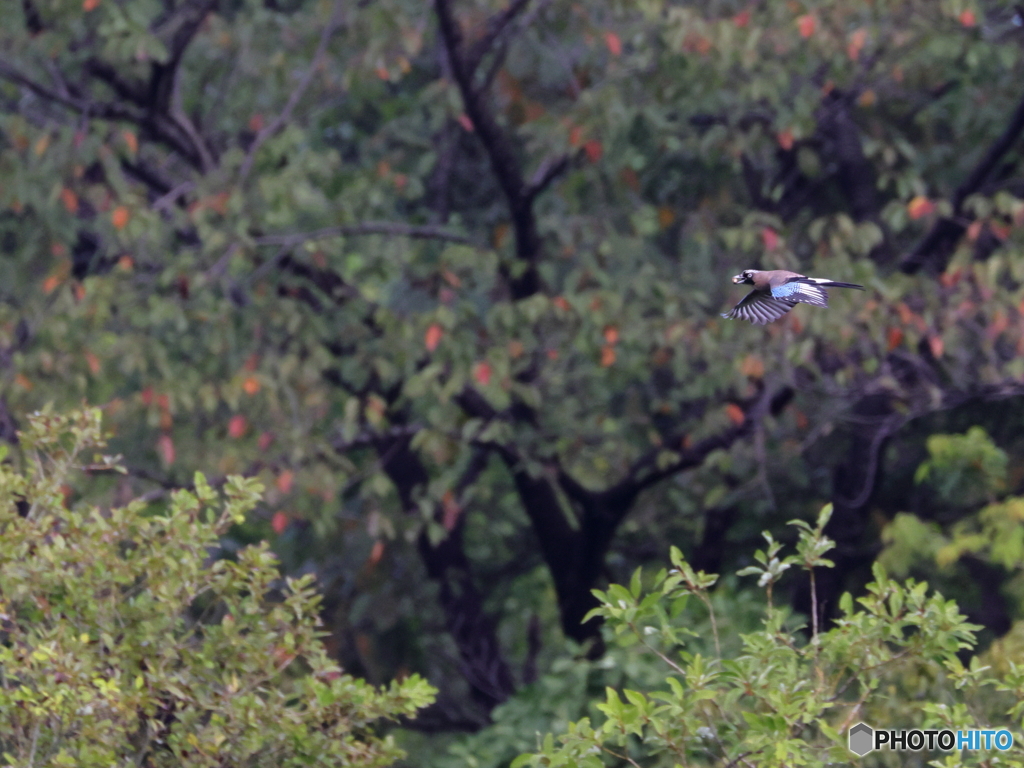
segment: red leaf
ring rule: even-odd
[[[455,526],[461,513],[461,508],[455,499],[454,494],[451,490],[447,490],[444,494],[441,502],[443,513],[442,523],[447,531],[451,531]]]
[[[907,206],[908,215],[914,220],[919,219],[932,213],[935,209],[935,204],[924,196],[918,195],[911,200]]]
[[[804,38],[809,38],[814,32],[816,28],[816,20],[814,16],[810,14],[806,14],[799,17],[796,21],[800,36]]]
[[[289,493],[293,485],[294,478],[294,474],[291,470],[286,469],[277,476],[275,484],[282,493]]]
[[[610,346],[603,346],[601,352],[600,364],[604,367],[608,367],[615,363],[616,355],[614,348]]]
[[[116,230],[121,230],[126,226],[130,218],[129,210],[124,206],[117,206],[111,214],[111,221]]]
[[[169,467],[175,462],[175,448],[172,438],[168,435],[164,434],[159,437],[157,441],[157,450],[164,465]]]
[[[468,132],[474,132],[475,128],[472,121],[466,113],[461,113],[457,119],[460,125]]]
[[[372,548],[368,560],[368,565],[372,567],[376,565],[382,558],[384,551],[384,544],[382,540],[376,540]]]
[[[487,386],[491,379],[492,371],[490,366],[486,361],[481,361],[476,364],[473,369],[473,377],[481,386]]]
[[[435,323],[429,326],[425,333],[424,342],[426,347],[429,352],[433,352],[437,347],[443,335],[443,329],[439,324]]]
[[[762,229],[761,234],[763,243],[766,250],[773,251],[778,248],[780,241],[779,235],[771,228],[766,227]]]
[[[246,418],[242,415],[238,414],[230,418],[228,426],[228,435],[233,439],[237,439],[243,437],[247,431],[248,425]]]
[[[959,19],[960,23],[965,27],[970,28],[976,26],[976,14],[971,10],[965,10],[960,14]]]
[[[273,433],[265,431],[261,433],[258,439],[258,446],[261,451],[267,450],[273,442],[274,438]]]
[[[588,158],[592,162],[597,162],[602,157],[602,144],[596,139],[590,139],[584,145],[584,150]]]
[[[67,211],[71,214],[77,214],[79,205],[77,196],[74,191],[66,187],[63,187],[60,194],[61,200]]]
[[[271,521],[271,526],[275,533],[279,535],[286,529],[289,523],[289,518],[286,512],[278,511],[273,514]]]
[[[619,331],[615,326],[609,325],[604,328],[603,335],[606,342],[610,345],[616,344],[619,339]]]
[[[612,55],[617,57],[621,55],[622,51],[622,44],[618,35],[613,32],[607,32],[605,35],[605,41],[608,48]]]
[[[898,347],[902,341],[904,335],[902,329],[894,327],[889,329],[887,336],[888,351],[891,351]]]
[[[749,10],[745,10],[733,16],[733,22],[736,27],[740,28],[744,28],[748,26],[751,19],[751,13]]]
[[[777,134],[777,141],[779,145],[783,150],[788,151],[792,149],[794,142],[794,135],[792,129],[787,128]]]

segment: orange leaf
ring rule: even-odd
[[[129,210],[124,206],[118,206],[112,211],[111,218],[112,223],[116,230],[121,230],[126,226],[130,218]]]
[[[888,351],[891,351],[898,347],[902,341],[904,335],[902,329],[897,327],[889,328],[887,335],[887,341]]]
[[[865,89],[859,96],[857,100],[858,105],[864,108],[868,108],[875,104],[877,100],[877,96],[874,90],[870,89]]]
[[[274,438],[273,433],[265,431],[261,433],[258,439],[258,446],[261,451],[267,450],[273,442]]]
[[[577,147],[581,145],[583,133],[581,126],[572,126],[569,133],[568,142],[571,147]]]
[[[762,241],[766,250],[773,251],[779,246],[780,239],[778,234],[771,228],[766,227],[761,230]]]
[[[276,486],[281,492],[286,494],[290,492],[294,481],[294,474],[290,469],[286,469],[278,475],[275,482]]]
[[[96,9],[99,4],[99,0],[83,0],[83,4],[82,7],[85,12],[90,12]]]
[[[157,451],[164,465],[170,467],[175,461],[175,448],[172,438],[166,434],[162,434],[157,441]]]
[[[45,294],[50,294],[63,282],[63,278],[58,275],[49,275],[43,282],[42,289]]]
[[[72,214],[77,214],[79,204],[77,196],[74,191],[66,187],[63,187],[60,194],[61,200],[67,211]]]
[[[511,230],[510,225],[506,222],[501,222],[494,226],[492,237],[492,242],[495,249],[501,249],[503,246]]]
[[[27,391],[31,391],[33,389],[34,385],[25,375],[19,372],[15,376],[14,380],[17,385],[23,389]]]
[[[608,31],[605,35],[605,41],[608,48],[612,55],[617,57],[621,55],[622,51],[622,44],[619,37],[616,33]]]
[[[809,425],[809,421],[807,416],[803,412],[799,410],[795,410],[794,415],[797,428],[802,431],[807,429]]]
[[[559,358],[559,354],[558,350],[554,349],[549,349],[545,352],[548,359],[553,361]]]
[[[912,220],[916,220],[932,213],[935,209],[935,204],[924,196],[918,195],[911,200],[907,205],[908,214]]]
[[[85,297],[86,293],[85,288],[82,283],[75,281],[72,285],[72,294],[76,302],[81,302]]]
[[[243,437],[247,431],[248,425],[246,418],[243,415],[237,414],[232,416],[228,424],[228,434],[230,438],[237,439]]]
[[[273,514],[271,521],[271,526],[277,536],[278,535],[282,534],[289,524],[289,518],[286,512],[278,511]]]
[[[472,374],[474,379],[482,386],[487,386],[491,379],[492,371],[490,366],[486,361],[481,361],[474,366]]]
[[[552,302],[555,306],[557,308],[564,311],[570,311],[571,306],[567,300],[562,296],[557,296],[552,299]]]
[[[738,426],[743,424],[746,420],[746,416],[742,408],[733,403],[726,404],[724,409],[728,417],[732,423]]]
[[[508,349],[509,356],[513,359],[516,359],[524,353],[525,349],[523,343],[518,340],[513,340],[509,342]]]
[[[443,335],[443,329],[439,324],[435,323],[429,326],[425,333],[424,342],[426,347],[429,352],[433,352],[437,347]]]
[[[125,254],[119,257],[117,264],[118,269],[124,272],[129,272],[133,271],[134,265],[134,260],[132,256],[128,254]]]
[[[610,346],[603,346],[601,352],[600,364],[604,367],[608,367],[615,363],[616,355],[614,348]]]
[[[250,117],[248,124],[249,131],[258,132],[263,128],[264,122],[263,114],[257,113]]]
[[[852,61],[857,61],[865,45],[867,37],[867,33],[865,29],[861,28],[851,33],[847,47],[847,54]]]
[[[742,374],[751,378],[759,379],[763,377],[764,373],[764,364],[760,357],[752,354],[748,354],[739,362],[739,370]]]
[[[800,36],[804,38],[809,38],[814,32],[816,28],[816,20],[814,16],[810,14],[806,14],[797,18],[796,22]]]
[[[788,151],[792,149],[794,142],[794,135],[792,129],[787,128],[777,134],[777,141],[779,145],[783,150]]]
[[[250,395],[256,394],[260,389],[260,381],[254,376],[249,376],[244,381],[242,387],[245,392]]]
[[[461,113],[457,119],[460,125],[468,132],[474,132],[475,129],[472,121],[466,113]]]
[[[584,150],[588,158],[591,162],[595,162],[599,161],[602,155],[602,144],[596,139],[590,139],[584,145]]]
[[[659,225],[663,229],[665,229],[672,225],[675,220],[675,213],[669,206],[662,206],[657,209]]]
[[[614,325],[609,325],[604,328],[603,335],[606,342],[610,345],[616,344],[619,339],[619,331]]]
[[[95,375],[99,373],[101,367],[100,362],[96,355],[90,351],[85,351],[85,358],[91,373]]]
[[[976,26],[976,14],[971,10],[964,10],[959,16],[960,23],[965,27],[970,28]]]
[[[751,19],[751,12],[748,10],[744,10],[734,16],[732,20],[735,26],[739,28],[744,28],[748,26]]]
[[[129,151],[133,155],[138,152],[138,140],[135,133],[128,130],[122,131],[122,136]]]
[[[377,539],[372,548],[368,560],[368,565],[372,567],[376,565],[381,559],[383,555],[385,547],[383,541]]]

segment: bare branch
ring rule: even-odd
[[[415,239],[431,239],[444,240],[483,247],[480,243],[465,235],[438,226],[426,225],[420,226],[394,222],[367,222],[356,225],[342,225],[320,229],[302,233],[265,235],[255,238],[257,245],[294,246],[312,240],[327,239],[342,236],[388,235],[409,237]]]
[[[529,4],[530,0],[513,0],[507,8],[491,17],[486,23],[486,28],[483,34],[466,54],[465,63],[468,72],[472,77],[483,58],[508,26]]]
[[[256,154],[265,142],[285,126],[296,106],[306,91],[323,63],[330,38],[342,23],[342,14],[343,4],[342,0],[336,0],[329,21],[323,30],[311,63],[296,87],[292,91],[284,107],[277,117],[261,129],[256,136],[242,164],[239,174],[240,183],[244,183],[250,173]]]
[[[570,162],[570,155],[563,155],[557,158],[549,158],[542,162],[535,173],[524,193],[531,200],[544,191],[555,179],[569,168]]]

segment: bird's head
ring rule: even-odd
[[[731,279],[734,284],[753,284],[753,270],[746,270],[736,275]]]

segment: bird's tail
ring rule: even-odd
[[[798,282],[806,282],[828,288],[836,287],[843,288],[851,288],[861,290],[865,290],[862,285],[845,282],[832,281],[832,280],[820,278],[806,278]]]

